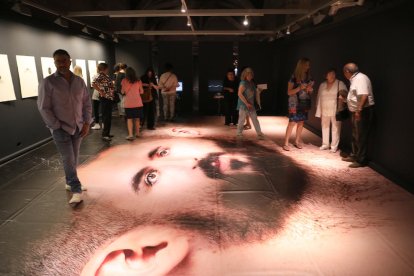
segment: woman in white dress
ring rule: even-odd
[[[347,91],[345,84],[341,81],[336,79],[336,73],[335,69],[329,69],[326,73],[326,81],[320,84],[318,92],[317,103],[316,111],[315,116],[321,118],[322,138],[322,144],[319,150],[326,150],[330,149],[334,153],[337,151],[340,139],[341,123],[340,121],[336,121],[335,115],[338,108],[342,106],[343,104],[342,100],[338,98],[338,95],[342,94]],[[329,137],[330,139],[330,126],[332,126],[332,131],[331,135],[332,139],[330,144]]]

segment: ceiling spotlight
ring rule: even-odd
[[[91,34],[91,33],[88,27],[86,26],[84,26],[81,31],[86,34]]]
[[[119,41],[117,37],[114,37],[113,40],[113,42],[118,43]]]
[[[25,6],[19,3],[15,3],[11,9],[14,10],[14,11],[26,16],[32,16],[31,9],[27,6]]]
[[[181,8],[181,12],[183,13],[187,12],[186,11],[184,4],[182,4]]]
[[[99,37],[103,39],[106,39],[106,37],[104,33],[100,33]]]
[[[69,22],[65,19],[61,17],[59,17],[55,19],[54,23],[60,26],[65,28],[69,28]]]
[[[290,27],[289,25],[286,31],[286,35],[290,35]]]
[[[248,22],[247,14],[244,19],[243,24],[244,26],[248,26],[249,24],[249,20]]]
[[[187,21],[187,26],[191,27],[191,21],[189,17]]]

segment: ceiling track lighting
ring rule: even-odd
[[[187,26],[190,27],[191,27],[192,23],[191,25],[191,21],[190,17],[188,17],[187,22]]]
[[[181,11],[182,13],[186,13],[187,10],[186,9],[183,3],[181,6]]]
[[[286,31],[286,35],[290,35],[291,31],[290,33],[290,26],[288,26]]]
[[[248,26],[249,24],[248,18],[246,14],[243,22],[244,27],[245,26]]]
[[[54,21],[54,23],[60,26],[65,28],[69,28],[69,21],[59,16],[60,17],[57,17]]]

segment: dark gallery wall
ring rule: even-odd
[[[233,60],[233,42],[200,42],[199,49],[199,85],[200,113],[207,115],[216,115],[219,113],[218,102],[221,99],[214,99],[213,97],[216,93],[208,91],[208,82],[213,80],[216,81],[223,81],[226,74],[227,69],[232,68]],[[219,111],[223,111],[221,107]]]
[[[178,80],[183,82],[183,92],[179,93],[179,97],[176,106],[176,111],[178,115],[181,115],[192,111],[193,91],[193,78],[196,77],[193,70],[192,42],[188,41],[172,42],[174,41],[165,41],[157,43],[157,51],[153,54],[155,66],[158,67],[159,76],[165,72],[165,63],[172,63],[174,72],[177,76]]]
[[[143,75],[148,67],[152,66],[151,61],[151,44],[148,42],[126,42],[116,45],[115,52],[115,62],[118,63],[120,62],[125,63],[129,66],[135,69],[136,73],[140,76]]]
[[[60,30],[43,26],[42,23],[36,22],[21,16],[2,16],[0,23],[0,31],[1,35],[0,44],[0,54],[7,54],[9,63],[16,97],[16,101],[0,102],[0,124],[1,128],[0,145],[0,163],[4,162],[13,157],[26,151],[50,138],[50,133],[44,124],[38,112],[36,103],[37,97],[26,98],[22,99],[16,59],[16,55],[35,56],[36,67],[39,83],[42,78],[41,57],[51,57],[55,50],[61,48],[65,49],[70,53],[73,60],[77,59],[92,60],[104,60],[110,64],[114,63],[114,48],[112,44],[108,44],[89,39],[78,37]]]
[[[411,191],[414,191],[414,174],[411,157],[414,156],[414,148],[410,146],[414,140],[414,129],[410,113],[413,106],[414,96],[411,86],[414,63],[414,20],[412,14],[414,3],[410,1],[395,1],[395,5],[389,5],[331,26],[327,26],[310,35],[294,38],[275,44],[275,54],[272,61],[277,65],[273,77],[279,84],[277,89],[279,98],[284,98],[284,104],[278,105],[280,114],[286,114],[286,105],[287,99],[286,92],[287,82],[295,66],[297,60],[301,57],[308,57],[311,61],[311,70],[317,89],[321,82],[326,69],[333,66],[337,68],[340,79],[344,80],[342,69],[343,65],[352,61],[358,64],[361,72],[365,73],[371,79],[376,105],[376,120],[369,155],[372,161],[371,166]],[[314,117],[315,108],[314,106],[307,123],[309,128],[320,132],[320,120]],[[349,145],[350,134],[349,122],[347,122],[342,132],[342,136]],[[349,81],[344,82],[349,86]]]
[[[247,66],[252,68],[254,72],[254,79],[257,84],[267,84],[269,88],[261,93],[261,100],[262,110],[257,113],[260,115],[274,115],[276,111],[276,105],[277,101],[276,96],[276,83],[272,78],[272,71],[274,66],[272,56],[272,50],[271,44],[260,42],[239,42],[239,68],[241,69]]]

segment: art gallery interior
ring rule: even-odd
[[[414,2],[407,0],[353,0],[339,1],[317,0],[222,0],[218,1],[180,0],[163,1],[155,0],[90,1],[6,0],[0,13],[0,275],[414,275],[414,221],[414,173],[412,167],[414,129],[409,119],[414,96],[410,87],[414,56]],[[39,82],[56,71],[52,54],[58,48],[70,52],[72,64],[82,67],[84,81],[92,94],[91,82],[98,63],[105,62],[112,68],[118,62],[125,63],[141,75],[151,66],[160,77],[167,62],[172,63],[180,85],[177,95],[175,121],[158,120],[153,131],[144,129],[134,141],[124,140],[127,133],[125,122],[114,107],[112,122],[113,141],[101,141],[101,130],[91,130],[81,145],[78,175],[87,190],[82,193],[83,202],[74,208],[67,204],[72,192],[65,190],[65,177],[60,156],[38,110],[37,99]],[[325,79],[326,69],[334,67],[338,76],[349,88],[349,82],[341,72],[345,64],[354,61],[371,80],[375,99],[375,119],[369,141],[369,165],[353,169],[340,159],[351,151],[351,121],[343,121],[339,149],[336,153],[321,150],[321,120],[315,116],[317,93],[312,94],[312,105],[303,134],[303,148],[282,149],[288,118],[287,84],[298,60],[303,57],[309,58],[316,89]],[[253,68],[255,83],[267,85],[261,93],[261,109],[257,113],[265,139],[258,140],[254,129],[243,130],[243,139],[236,138],[236,128],[224,125],[222,90],[223,80],[228,69],[236,67],[238,75],[245,66]],[[157,182],[149,184],[146,178],[151,172]],[[136,181],[139,171],[144,171],[141,184]]]

